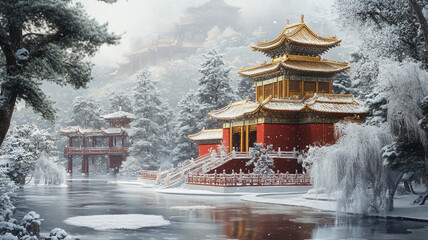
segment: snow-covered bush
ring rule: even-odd
[[[138,160],[138,159],[132,156],[129,156],[122,164],[120,172],[123,175],[138,176],[142,167],[141,163]]]
[[[4,172],[0,168],[0,222],[4,221],[8,221],[12,215],[14,210],[14,207],[11,201],[11,197],[13,194],[16,188],[16,186]],[[1,229],[0,232],[1,234]]]
[[[60,228],[53,228],[55,229],[51,230],[49,237],[43,239],[48,240],[78,240],[80,239],[71,236],[67,234],[67,232]]]
[[[45,155],[42,155],[37,162],[35,168],[33,175],[35,185],[40,183],[45,184],[55,184],[57,185],[63,183],[65,180],[66,172],[64,167],[57,162],[59,161],[57,157],[49,157]]]
[[[1,146],[1,153],[10,163],[7,173],[14,182],[20,184],[25,184],[25,179],[29,173],[33,170],[37,161],[43,153],[50,154],[56,154],[57,152],[56,146],[54,140],[55,140],[50,133],[43,129],[41,129],[34,125],[24,125],[18,126],[13,124],[10,129],[6,139]]]
[[[381,127],[353,124],[337,124],[337,132],[340,137],[336,144],[322,147],[314,146],[310,147],[303,160],[303,164],[310,174],[314,185],[314,189],[325,189],[326,193],[337,199],[337,211],[352,212],[364,214],[377,213],[386,210],[386,201],[387,193],[391,186],[389,186],[389,171],[382,158],[382,148],[386,145],[391,143],[393,138],[386,126]]]
[[[263,144],[261,143],[256,143],[250,152],[251,158],[246,164],[246,166],[249,166],[254,165],[253,172],[256,174],[274,174],[274,171],[271,169],[274,168],[274,160],[268,155],[272,150],[273,149],[272,145],[269,145],[265,148],[263,148]]]

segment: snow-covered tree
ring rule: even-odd
[[[119,111],[120,108],[121,110],[130,113],[134,112],[133,111],[131,98],[129,94],[123,91],[117,91],[109,98],[110,106],[110,111],[113,112]]]
[[[165,101],[159,96],[159,92],[153,80],[151,80],[150,72],[144,71],[137,76],[137,84],[134,90],[133,96],[134,104],[134,112],[136,119],[131,124],[129,135],[132,141],[132,144],[130,148],[130,154],[140,162],[140,167],[147,169],[157,169],[161,163],[160,161],[166,154],[167,150],[166,148],[167,144],[164,137],[164,111],[165,109],[163,105]],[[138,171],[141,169],[136,169],[134,170]]]
[[[1,147],[1,155],[10,161],[9,169],[7,173],[12,180],[18,184],[25,184],[25,180],[28,174],[33,171],[38,160],[43,153],[50,154],[56,154],[57,152],[55,140],[50,133],[33,125],[20,125],[22,126],[12,125],[11,129],[8,134],[6,139]]]
[[[349,94],[353,91],[352,88],[352,83],[351,78],[348,72],[341,72],[343,73],[336,74],[333,78],[333,87],[332,91],[337,94]]]
[[[337,127],[337,134],[341,136],[336,144],[319,147],[315,146],[310,147],[306,155],[303,160],[304,165],[313,180],[314,189],[325,189],[326,193],[337,199],[337,211],[352,212],[363,214],[378,213],[385,211],[387,207],[387,193],[395,194],[394,184],[389,180],[395,178],[384,164],[382,156],[382,148],[392,142],[393,138],[386,126],[381,127],[355,124],[339,124]]]
[[[274,174],[273,167],[274,169],[274,160],[267,154],[273,151],[273,145],[269,145],[265,148],[263,148],[263,144],[261,143],[256,143],[250,152],[251,158],[246,164],[246,166],[254,166],[253,171],[256,174]]]
[[[215,49],[210,49],[208,53],[203,55],[205,61],[201,65],[199,71],[202,75],[198,82],[199,86],[197,93],[198,98],[201,105],[201,112],[205,117],[205,121],[204,123],[206,128],[214,128],[219,127],[220,123],[217,121],[211,120],[206,117],[206,114],[211,111],[225,107],[228,104],[235,99],[234,91],[231,86],[231,80],[229,76],[230,68],[225,66],[222,55],[218,53]]]
[[[86,14],[81,4],[74,1],[50,0],[18,0],[14,1],[2,0],[0,4],[0,46],[1,51],[0,78],[1,89],[0,102],[0,144],[2,143],[9,128],[16,101],[22,100],[37,113],[50,120],[55,119],[55,111],[52,107],[52,103],[40,88],[42,82],[47,81],[63,86],[70,85],[76,89],[85,87],[91,79],[91,72],[92,64],[84,57],[93,56],[103,44],[118,44],[119,37],[107,31],[107,24],[100,25]]]
[[[74,98],[72,105],[72,115],[70,125],[80,126],[90,128],[98,129],[105,125],[105,122],[99,117],[103,114],[99,103],[93,99],[89,97],[79,97]]]
[[[182,99],[178,104],[176,108],[177,110],[177,123],[176,128],[177,130],[175,142],[175,147],[172,152],[172,162],[179,162],[187,160],[193,158],[197,157],[197,145],[192,142],[188,139],[188,135],[194,134],[200,131],[199,104],[195,92],[191,89]]]
[[[416,174],[421,171],[406,173],[420,167],[420,153],[412,150],[419,151],[421,145],[425,150],[425,166],[422,170],[426,176],[428,172],[427,143],[426,133],[420,123],[424,122],[424,116],[421,102],[427,95],[427,78],[428,50],[428,25],[423,10],[427,7],[428,2],[412,0],[406,1],[371,1],[367,0],[361,1],[338,0],[335,5],[342,25],[348,29],[354,29],[365,33],[360,35],[362,39],[358,52],[351,63],[354,70],[352,76],[354,85],[359,86],[361,95],[365,98],[372,115],[368,120],[370,124],[378,125],[386,122],[395,138],[394,142],[384,148],[384,154],[387,165],[409,175]],[[424,196],[425,201],[428,197],[428,189]]]
[[[53,184],[57,185],[62,183],[65,181],[66,173],[65,169],[59,162],[58,157],[50,157],[43,154],[38,160],[35,165],[35,168],[33,176],[35,185],[41,183],[46,185]]]
[[[250,100],[254,101],[255,99],[255,89],[254,85],[253,80],[249,78],[244,77],[239,80],[238,85],[237,94],[238,98],[243,99],[247,98]]]

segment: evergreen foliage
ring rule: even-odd
[[[102,111],[100,106],[98,102],[93,99],[89,97],[79,97],[74,98],[72,105],[72,115],[70,125],[79,126],[83,127],[88,128],[98,129],[105,125],[105,121],[100,118]]]
[[[198,153],[197,149],[198,149],[197,145],[188,139],[188,135],[190,135],[198,132],[200,129],[199,123],[200,119],[198,118],[199,114],[199,106],[195,92],[192,90],[183,97],[183,99],[178,103],[177,107],[178,111],[177,116],[177,125],[176,127],[177,131],[176,136],[175,147],[172,152],[173,162],[179,162],[187,160],[193,158],[197,157]]]
[[[246,166],[250,166],[254,164],[253,173],[258,174],[274,174],[274,171],[271,169],[274,168],[274,160],[267,154],[273,151],[273,146],[269,145],[265,148],[263,148],[263,144],[261,143],[256,143],[252,149],[251,150],[250,155],[251,153],[251,158],[246,164]]]
[[[81,4],[68,0],[1,0],[0,5],[0,46],[1,50],[0,79],[1,88],[0,103],[0,144],[2,143],[9,127],[16,100],[22,100],[36,112],[45,118],[52,120],[55,118],[55,111],[52,107],[52,103],[44,93],[40,87],[43,82],[48,81],[62,86],[71,85],[74,89],[84,88],[92,78],[91,74],[92,64],[84,57],[93,56],[102,45],[118,43],[119,37],[108,32],[106,24],[100,25],[86,14]]]
[[[340,94],[351,94],[349,93],[353,92],[351,78],[348,72],[343,72],[336,74],[333,78],[333,84],[332,88],[333,93]]]
[[[235,94],[231,84],[231,80],[229,76],[230,68],[225,66],[222,55],[218,53],[215,49],[210,49],[208,53],[203,55],[205,61],[201,65],[199,71],[202,75],[198,82],[199,86],[197,93],[198,98],[201,105],[201,113],[204,120],[204,126],[208,129],[216,128],[221,125],[218,121],[208,119],[206,114],[207,114],[211,111],[222,108],[226,106],[235,99]]]
[[[250,78],[242,77],[239,81],[238,83],[237,96],[240,99],[244,99],[248,98],[249,100],[254,101],[255,99],[255,87],[252,79]]]
[[[109,98],[110,106],[110,111],[112,112],[116,112],[120,110],[118,109],[122,109],[122,111],[130,113],[133,113],[133,108],[131,98],[126,92],[122,91],[117,91]]]
[[[134,107],[135,105],[134,112],[136,119],[131,124],[131,128],[129,132],[129,136],[132,140],[132,144],[129,150],[132,157],[133,157],[139,161],[141,167],[145,169],[156,169],[160,166],[162,157],[166,156],[168,143],[166,143],[163,130],[166,128],[164,115],[165,111],[165,101],[159,96],[159,92],[148,71],[143,71],[137,78],[137,83],[133,93]],[[139,171],[141,169],[134,169],[135,171]]]

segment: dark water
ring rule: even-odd
[[[60,227],[76,237],[93,240],[106,239],[278,239],[428,239],[428,226],[427,222],[352,217],[336,219],[333,215],[303,208],[250,203],[240,201],[239,197],[185,196],[161,194],[140,186],[113,182],[120,179],[104,177],[93,177],[87,178],[75,177],[66,181],[66,186],[28,186],[18,192],[16,203],[18,217],[31,210],[38,212],[44,220],[42,224],[42,232],[47,232],[55,227]],[[85,227],[77,227],[63,223],[66,218],[77,216],[100,215],[103,214],[144,214],[161,215],[166,219],[171,221],[170,225],[160,227],[142,228],[135,230],[111,230],[99,231]],[[212,206],[211,208],[186,211],[170,207],[189,206],[192,205]]]

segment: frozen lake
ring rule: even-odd
[[[427,239],[428,233],[428,222],[349,217],[336,219],[334,215],[303,208],[259,204],[239,201],[239,197],[193,196],[185,196],[161,194],[139,185],[133,185],[114,182],[127,179],[101,176],[94,176],[87,178],[77,176],[67,179],[65,186],[27,186],[19,191],[15,204],[17,208],[17,218],[21,218],[27,211],[34,210],[44,219],[42,226],[42,232],[47,232],[56,227],[62,228],[71,234],[84,240],[161,239],[291,239],[339,239],[348,238],[371,239]],[[122,227],[128,229],[113,229]]]

